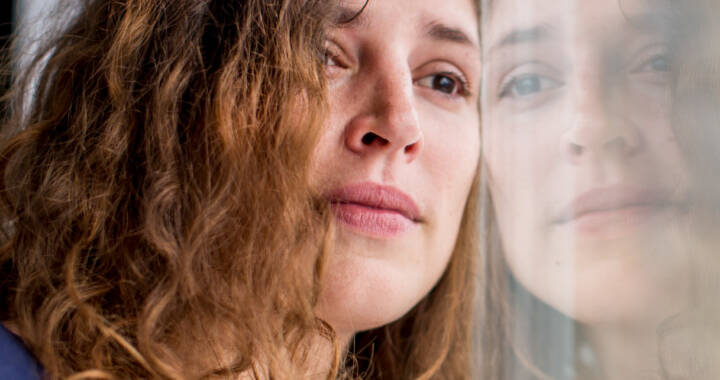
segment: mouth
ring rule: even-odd
[[[663,189],[647,188],[640,188],[625,186],[611,186],[613,187],[597,188],[583,193],[562,209],[551,222],[556,225],[575,225],[582,232],[596,232],[610,228],[621,229],[639,225],[651,220],[655,216],[680,209],[683,203],[676,198],[672,192]]]
[[[341,187],[325,195],[330,202],[336,218],[344,225],[354,230],[373,237],[393,237],[408,231],[418,224],[422,223],[419,208],[409,195],[395,188],[368,182]]]

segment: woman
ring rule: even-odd
[[[4,243],[0,254],[3,324],[20,337],[52,378],[327,378],[344,377],[457,379],[468,376],[467,340],[474,229],[473,192],[479,152],[477,98],[480,76],[476,5],[469,0],[379,1],[129,1],[85,2],[76,19],[34,63],[39,76],[35,99],[30,103],[24,92],[35,74],[30,70],[17,85],[1,166]]]
[[[489,1],[484,9],[483,40],[484,73],[483,162],[489,187],[488,222],[490,229],[487,310],[491,323],[484,338],[502,348],[484,350],[485,368],[491,377],[521,379],[661,379],[665,375],[659,347],[663,346],[663,332],[676,317],[691,308],[696,286],[692,253],[698,243],[692,233],[697,219],[697,184],[684,146],[678,142],[678,124],[673,124],[673,85],[670,11],[659,2],[627,1],[580,2],[523,1],[522,12],[515,1]]]

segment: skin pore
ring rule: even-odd
[[[356,332],[376,328],[400,318],[428,293],[441,276],[453,250],[468,195],[476,173],[479,155],[478,102],[480,65],[476,12],[470,0],[395,0],[369,1],[362,12],[350,22],[331,27],[328,33],[326,64],[329,81],[329,119],[317,149],[313,177],[318,189],[332,203],[336,223],[334,249],[328,259],[316,313],[334,328],[341,342],[347,342]],[[361,8],[364,1],[342,1],[338,20],[344,20]]]
[[[633,22],[647,17],[648,9],[639,6],[622,8],[618,1],[562,1],[536,0],[522,1],[496,1],[486,10],[482,44],[485,63],[483,98],[483,157],[506,260],[515,278],[535,296],[578,322],[603,366],[604,379],[656,379],[658,374],[656,328],[661,322],[684,308],[688,298],[688,263],[683,251],[689,177],[670,124],[670,64],[664,35],[649,23]]]

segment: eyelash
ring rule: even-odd
[[[498,98],[505,98],[513,96],[512,91],[514,86],[522,80],[532,78],[536,78],[538,81],[540,86],[539,90],[534,92],[530,94],[522,94],[518,95],[519,97],[530,96],[537,94],[548,89],[547,87],[543,86],[543,81],[550,82],[552,88],[553,87],[558,86],[562,84],[541,75],[530,73],[526,73],[524,74],[519,74],[512,77],[505,83],[501,85],[501,89]]]
[[[658,60],[663,59],[668,68],[661,70],[651,70],[657,72],[667,72],[671,70],[673,65],[672,59],[665,53],[659,53],[652,56],[648,59],[644,61],[633,70],[633,72],[643,72],[646,67],[650,66]]]
[[[431,88],[433,83],[430,83],[430,86],[425,86],[428,88],[441,93],[445,96],[451,97],[455,96],[459,96],[465,98],[470,97],[472,94],[469,89],[469,84],[466,78],[462,75],[458,73],[449,71],[443,71],[430,74],[422,77],[413,82],[418,83],[425,79],[431,78],[433,80],[441,76],[448,77],[455,83],[456,87],[453,93],[446,93],[438,89]]]
[[[472,96],[469,83],[465,76],[460,73],[452,71],[442,71],[429,74],[413,81],[414,85],[427,78],[436,78],[440,76],[448,77],[455,83],[456,87],[453,93],[446,93],[441,90],[432,88],[432,83],[428,86],[425,87],[441,93],[445,96],[451,97],[458,96],[463,98],[467,98]],[[329,46],[323,50],[321,59],[324,65],[330,67],[337,67],[341,69],[348,68],[349,66],[342,58],[342,54],[337,53],[337,47]],[[331,60],[333,64],[330,64]]]
[[[321,60],[325,66],[338,66],[336,67],[346,68],[346,64],[344,64],[340,58],[340,54],[335,53],[333,49],[327,47],[322,53]],[[333,65],[328,64],[331,59],[335,64]]]
[[[320,52],[320,60],[324,66],[329,67],[337,67],[342,69],[347,68],[352,64],[347,60],[347,56],[344,51],[337,43],[333,41],[328,39],[325,43],[323,48]],[[332,66],[330,63],[331,60],[334,64]]]

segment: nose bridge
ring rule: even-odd
[[[622,115],[622,109],[616,103],[622,99],[614,99],[612,85],[613,81],[609,78],[604,78],[601,71],[582,73],[573,92],[570,108],[570,125],[564,137],[563,142],[573,156],[587,155],[591,153],[604,154],[611,150],[617,150],[625,155],[636,152],[640,141],[640,137],[635,126]]]
[[[595,78],[587,78],[579,84],[577,89],[573,92],[572,111],[571,113],[572,117],[571,129],[573,138],[572,142],[581,146],[587,149],[596,149],[610,139],[618,131],[611,121],[606,90],[602,84]]]
[[[384,64],[375,84],[373,111],[378,119],[380,130],[390,142],[404,146],[411,144],[417,140],[420,133],[418,119],[413,90],[413,80],[409,67],[398,62]]]
[[[389,54],[384,54],[373,60],[359,80],[363,85],[358,88],[359,92],[354,94],[358,103],[354,116],[346,129],[345,138],[346,146],[352,151],[358,154],[370,154],[381,153],[395,156],[399,151],[408,163],[413,161],[422,149],[423,141],[415,99],[412,72],[405,59],[394,58]]]

